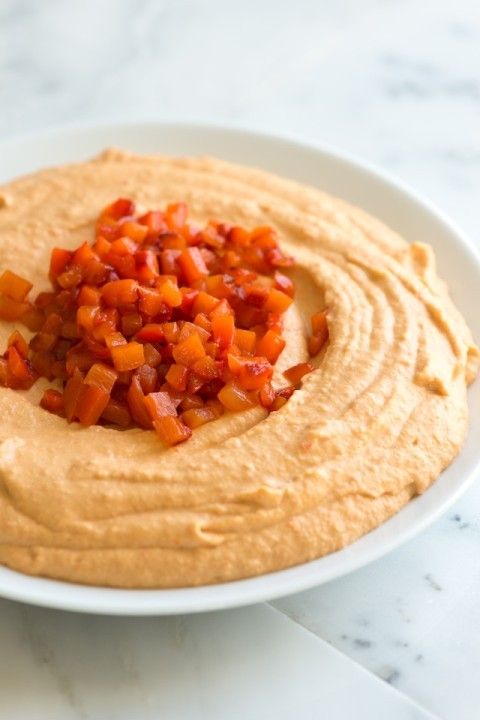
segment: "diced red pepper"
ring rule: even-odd
[[[0,319],[8,321],[20,320],[30,308],[29,304],[27,303],[16,301],[5,295],[0,295]]]
[[[298,385],[304,376],[314,370],[314,366],[310,363],[304,362],[291,367],[284,371],[283,376],[293,385]]]
[[[125,344],[112,347],[110,350],[114,367],[118,371],[124,371],[133,370],[139,367],[145,363],[143,344],[133,341]]]
[[[136,280],[128,279],[123,279],[106,283],[102,288],[102,297],[105,303],[110,306],[115,307],[122,305],[127,305],[136,301],[138,294],[138,284]]]
[[[123,217],[132,216],[135,211],[135,205],[133,201],[127,198],[120,198],[113,203],[107,206],[102,212],[101,217],[108,217],[118,221]]]
[[[123,235],[139,243],[143,243],[147,236],[149,231],[148,227],[144,224],[138,222],[130,221],[126,221],[121,224],[121,228]]]
[[[260,404],[268,410],[273,404],[275,400],[276,396],[276,392],[270,382],[264,384],[259,393]]]
[[[215,308],[219,303],[219,299],[205,292],[200,291],[197,295],[193,302],[192,310],[194,315],[196,315],[199,313],[203,313],[208,316]]]
[[[18,303],[22,303],[34,285],[28,281],[7,269],[0,277],[0,293],[8,297],[12,300]]]
[[[228,282],[228,276],[221,274],[216,275],[211,275],[206,278],[206,290],[210,295],[219,299],[227,299],[232,296],[232,288],[231,283]]]
[[[234,341],[235,345],[239,348],[242,353],[254,353],[257,340],[256,332],[249,330],[242,329],[236,328],[234,335]]]
[[[169,229],[172,231],[177,231],[182,229],[185,225],[188,213],[188,209],[185,203],[179,202],[181,203],[173,203],[168,205],[165,214],[165,220]]]
[[[60,274],[65,270],[67,265],[71,262],[73,254],[67,250],[58,248],[54,248],[51,253],[49,273],[49,279],[53,283]]]
[[[182,326],[179,333],[177,341],[179,343],[186,339],[188,337],[193,334],[197,334],[204,345],[208,341],[210,333],[194,323],[188,322],[190,321],[185,321]]]
[[[109,275],[109,269],[106,264],[99,260],[93,259],[82,269],[82,277],[85,283],[92,285],[99,285],[103,284]]]
[[[218,398],[208,398],[205,404],[208,408],[212,410],[216,418],[218,418],[225,413],[225,409],[223,405]]]
[[[225,315],[221,316],[215,317],[212,320],[212,330],[214,341],[218,343],[221,348],[225,349],[233,344],[235,333],[235,324],[233,315]]]
[[[128,427],[131,423],[131,417],[128,408],[120,402],[110,399],[101,415],[102,419],[108,422],[121,427]]]
[[[22,358],[26,359],[28,355],[29,346],[27,342],[21,333],[16,329],[9,337],[7,343],[7,347],[14,346]]]
[[[128,406],[132,417],[136,424],[145,429],[149,429],[152,428],[152,422],[145,404],[145,397],[142,390],[139,378],[135,374],[132,378],[126,397]]]
[[[168,322],[166,323],[162,323],[161,326],[164,336],[165,340],[169,343],[177,343],[179,338],[180,330],[179,326],[177,322]]]
[[[180,306],[182,303],[182,295],[179,289],[177,284],[168,279],[166,279],[158,285],[159,294],[161,299],[167,306],[172,308]]]
[[[164,301],[162,298],[161,294],[157,288],[153,288],[139,287],[139,300],[138,307],[140,311],[151,318],[159,315],[164,307]]]
[[[287,295],[293,298],[294,296],[295,289],[293,281],[287,276],[283,274],[278,271],[275,271],[274,276],[274,285],[277,290],[281,291]]]
[[[195,281],[200,279],[209,273],[199,249],[196,247],[185,248],[178,258],[178,262],[186,282],[191,285]]]
[[[210,337],[211,331],[211,323],[207,316],[203,313],[198,313],[194,318],[194,324],[200,327],[207,332]]]
[[[155,393],[150,393],[146,395],[144,400],[147,411],[154,423],[159,419],[166,416],[176,416],[177,412],[176,408],[168,392],[159,391]]]
[[[188,370],[185,366],[176,364],[172,364],[167,372],[165,377],[168,383],[176,390],[183,391],[186,389],[188,376]]]
[[[56,281],[62,288],[66,289],[75,288],[81,283],[82,279],[82,273],[81,268],[77,265],[70,265],[61,274],[57,276]]]
[[[99,310],[98,306],[85,305],[78,308],[77,313],[76,320],[78,327],[88,332],[92,331],[94,327],[97,314]]]
[[[271,364],[275,364],[279,357],[286,344],[285,340],[279,335],[272,330],[268,330],[262,338],[257,342],[257,353],[262,356],[266,357]]]
[[[251,392],[246,391],[236,380],[232,380],[225,384],[218,394],[218,398],[225,408],[235,412],[249,409],[255,405],[255,399]]]
[[[206,355],[205,349],[197,333],[193,333],[173,348],[173,356],[176,363],[184,365],[188,367],[192,366],[196,361]]]
[[[162,272],[165,274],[176,274],[179,270],[179,265],[178,260],[181,254],[181,250],[177,249],[163,249],[160,254],[160,261]]]
[[[202,407],[200,408],[194,408],[187,410],[182,413],[181,418],[186,425],[192,430],[197,428],[204,424],[217,419],[217,415],[213,409],[209,407]]]
[[[162,356],[160,352],[150,343],[146,343],[144,346],[145,363],[154,368],[158,367],[162,361]]]
[[[156,343],[160,342],[166,338],[164,330],[162,325],[157,323],[146,323],[137,333],[136,338],[141,342]]]
[[[45,409],[52,413],[60,413],[63,409],[63,394],[57,390],[49,388],[45,390],[40,401],[40,406]]]
[[[94,305],[98,306],[100,303],[101,293],[97,288],[87,285],[83,285],[80,290],[77,300],[79,305]]]
[[[182,399],[179,405],[180,410],[185,411],[193,408],[204,407],[204,402],[200,395],[193,393],[186,393]]]
[[[118,377],[118,373],[110,367],[102,363],[94,363],[89,370],[84,380],[85,384],[101,388],[107,393],[111,393],[114,385]]]
[[[165,416],[160,418],[154,422],[154,427],[161,440],[168,446],[172,446],[188,440],[192,434],[192,430],[185,425],[178,417]]]
[[[156,369],[146,364],[144,364],[137,369],[135,373],[139,379],[142,390],[144,394],[152,393],[156,389],[158,377]]]
[[[31,332],[38,332],[41,328],[43,324],[45,317],[43,312],[35,307],[31,306],[27,306],[27,309],[22,313],[20,317],[22,324],[26,326]]]
[[[141,331],[143,327],[143,320],[141,315],[137,312],[131,312],[123,314],[121,321],[121,330],[124,336],[130,337]]]
[[[138,222],[147,227],[148,235],[150,239],[156,238],[161,233],[167,231],[167,226],[164,213],[157,211],[151,211],[139,218]]]
[[[32,370],[27,360],[20,354],[15,345],[11,345],[6,352],[7,365],[6,370],[7,382],[7,386],[16,389],[29,389],[37,379],[37,375]]]
[[[116,255],[125,256],[134,254],[137,251],[138,247],[137,243],[131,239],[127,237],[122,236],[111,243],[109,252],[113,253]]]
[[[85,426],[89,426],[97,423],[100,417],[104,411],[110,399],[110,394],[100,387],[83,384],[76,406],[75,413],[80,423]]]
[[[195,362],[192,366],[192,371],[200,378],[205,381],[209,381],[221,377],[222,373],[222,363],[219,363],[209,356],[206,355]]]
[[[229,354],[228,359],[229,367],[233,375],[237,377],[240,384],[245,390],[259,390],[265,383],[269,382],[273,374],[273,369],[268,360],[264,357],[236,356]]]
[[[51,253],[49,273],[53,291],[39,293],[33,305],[25,301],[32,284],[8,270],[0,278],[0,319],[21,320],[34,334],[29,345],[17,330],[11,335],[6,353],[0,360],[0,385],[21,389],[30,387],[38,375],[63,382],[63,393],[51,388],[42,395],[41,406],[84,424],[109,423],[121,427],[135,425],[148,429],[153,427],[168,446],[190,437],[191,429],[220,416],[225,408],[235,412],[261,404],[272,412],[285,403],[306,370],[306,363],[284,372],[292,385],[277,391],[271,386],[272,367],[284,346],[282,316],[291,304],[294,291],[293,281],[275,268],[289,266],[292,261],[282,253],[275,230],[263,225],[251,231],[213,220],[202,229],[188,224],[185,203],[170,204],[164,212],[152,211],[138,218],[133,201],[124,197],[105,207],[97,221],[94,243],[84,242],[74,251],[55,248]],[[312,335],[308,340],[309,349],[317,351],[329,337],[325,314],[312,317]],[[177,406],[185,418],[176,418]]]
[[[66,383],[63,395],[64,409],[66,419],[70,422],[75,418],[77,404],[83,385],[83,376],[79,369],[75,368],[72,375]]]
[[[285,312],[289,307],[293,301],[292,297],[279,290],[273,288],[269,291],[267,299],[263,307],[265,311],[281,314]]]
[[[127,344],[125,337],[119,332],[112,332],[107,334],[104,339],[107,346],[111,351],[115,347],[123,346]]]

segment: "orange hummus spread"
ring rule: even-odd
[[[469,330],[437,275],[433,250],[421,241],[411,245],[368,214],[324,193],[260,171],[209,158],[146,157],[111,149],[90,162],[44,171],[14,181],[0,189],[9,202],[0,203],[0,269],[10,268],[34,282],[35,291],[48,290],[47,265],[53,247],[77,248],[91,233],[99,211],[116,196],[132,197],[140,206],[153,207],[182,198],[189,204],[192,220],[201,224],[216,216],[245,227],[271,225],[279,234],[282,250],[297,261],[289,274],[296,286],[295,300],[285,313],[284,336],[287,343],[276,364],[276,373],[309,360],[306,326],[314,312],[326,310],[330,340],[287,404],[270,414],[261,406],[225,415],[197,429],[186,443],[168,449],[152,431],[72,424],[38,406],[47,381],[40,379],[28,390],[0,389],[0,563],[22,572],[88,584],[135,588],[164,588],[216,583],[262,574],[311,560],[344,547],[394,514],[416,495],[425,491],[457,454],[465,436],[468,419],[466,392],[479,367],[479,354]],[[13,324],[0,322],[0,343],[4,348]]]

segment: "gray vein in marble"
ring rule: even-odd
[[[384,666],[378,670],[378,674],[383,680],[389,684],[394,685],[397,683],[400,677],[400,671],[393,667],[388,666]]]
[[[79,720],[87,720],[87,716],[81,702],[74,689],[71,676],[64,670],[51,645],[48,635],[43,631],[42,627],[35,618],[37,611],[25,605],[19,605],[19,611],[21,622],[20,626],[23,640],[31,653],[35,662],[46,669],[57,686],[60,694],[75,713]]]
[[[429,586],[430,587],[437,592],[441,592],[443,589],[441,585],[434,579],[430,573],[427,573],[424,577],[426,581]]]

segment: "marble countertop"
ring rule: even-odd
[[[70,0],[2,0],[0,7],[0,138],[68,122],[140,119],[191,120],[223,122],[296,136],[341,148],[395,173],[450,214],[476,241],[480,243],[480,14],[477,0],[338,0],[334,3],[323,0],[249,0],[227,3],[217,0]],[[315,692],[316,676],[349,656],[373,674],[363,674],[378,688],[395,688],[444,720],[478,720],[480,704],[480,485],[478,481],[453,509],[419,537],[372,565],[320,588],[264,606],[194,618],[158,619],[106,619],[46,611],[0,600],[0,718],[34,720],[156,717],[161,708],[163,718],[316,718],[327,701]],[[395,718],[427,717],[406,705]],[[258,673],[258,698],[251,704],[252,673]],[[379,704],[364,717],[386,717]],[[189,670],[180,681],[171,669],[186,666]],[[327,662],[329,644],[342,651]],[[269,627],[268,636],[253,631]],[[228,705],[215,705],[223,696]]]

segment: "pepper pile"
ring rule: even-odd
[[[281,269],[292,266],[293,260],[279,249],[276,232],[270,227],[259,227],[250,232],[241,227],[212,221],[200,230],[187,221],[187,206],[183,203],[169,204],[165,211],[151,211],[138,217],[133,201],[121,198],[104,209],[97,221],[94,244],[84,242],[77,250],[53,249],[48,273],[53,290],[39,293],[33,303],[27,299],[33,284],[7,269],[0,278],[0,319],[23,322],[34,334],[28,344],[18,329],[12,333],[0,364],[0,385],[16,389],[29,389],[39,376],[62,382],[63,390],[46,389],[40,404],[46,409],[87,426],[98,423],[124,427],[153,428],[168,446],[187,440],[195,428],[219,417],[226,410],[241,411],[259,404],[271,411],[280,409],[313,365],[304,362],[284,372],[290,385],[280,390],[272,388],[273,367],[286,344],[282,334],[282,317],[293,301],[294,283]],[[319,353],[329,334],[324,311],[314,315],[308,345],[311,356]]]

